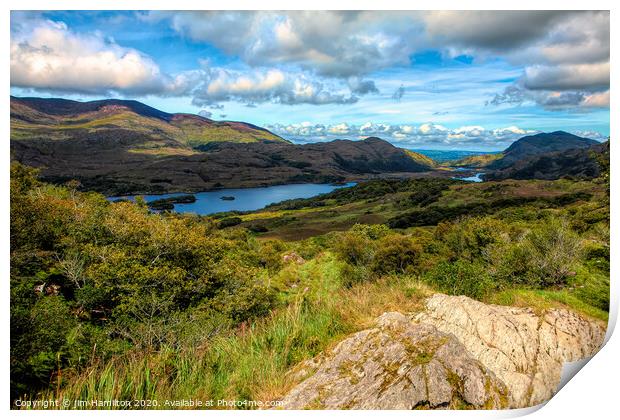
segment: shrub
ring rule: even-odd
[[[574,270],[573,266],[579,258],[582,250],[581,241],[578,236],[567,227],[565,222],[553,222],[544,225],[540,228],[532,231],[526,238],[525,245],[528,250],[529,257],[528,260],[531,267],[532,274],[539,279],[540,283],[544,286],[554,285],[564,283],[568,275]]]
[[[218,226],[221,229],[238,225],[242,223],[242,219],[238,217],[229,217],[223,219],[219,221]]]
[[[340,270],[339,274],[342,280],[342,284],[346,287],[351,287],[358,284],[370,281],[374,278],[374,274],[368,266],[362,265],[354,265],[347,263],[343,263]]]
[[[371,225],[365,224],[360,224],[358,223],[351,227],[350,231],[362,234],[369,239],[375,240],[383,237],[391,232],[389,228],[385,225],[381,224],[375,224]]]
[[[371,261],[373,254],[373,245],[371,240],[364,234],[357,231],[349,231],[340,235],[336,238],[336,242],[334,246],[334,250],[339,257],[346,262],[352,265],[366,265]]]
[[[399,273],[405,273],[414,270],[420,258],[422,251],[422,246],[409,237],[402,235],[395,234],[383,237],[378,243],[377,250],[373,256],[372,265],[372,270],[378,274]]]
[[[503,232],[507,230],[502,222],[486,217],[488,218],[471,218],[463,219],[455,223],[448,222],[440,223],[435,232],[435,237],[447,250],[451,259],[461,259],[472,261],[485,258],[485,249],[497,240]]]
[[[567,279],[575,269],[575,265],[582,252],[581,240],[573,231],[568,228],[566,223],[555,219],[549,219],[546,223],[533,229],[524,235],[513,239],[507,238],[489,248],[488,254],[492,262],[492,273],[498,280],[512,284],[524,284],[532,286],[545,287],[566,284]]]
[[[494,284],[482,265],[461,260],[453,262],[441,262],[433,269],[425,274],[425,278],[428,283],[438,288],[444,292],[454,295],[465,295],[475,299],[481,299],[494,288]]]

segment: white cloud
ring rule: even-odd
[[[517,82],[488,102],[493,105],[535,103],[549,109],[582,109],[608,107],[609,98],[609,11],[429,11],[425,12],[333,11],[246,12],[242,11],[156,11],[138,15],[146,21],[165,19],[176,32],[196,41],[208,43],[243,62],[234,71],[206,66],[174,75],[165,74],[154,60],[134,49],[124,47],[98,33],[75,33],[63,23],[44,20],[36,13],[32,19],[12,14],[11,51],[11,86],[58,92],[105,94],[193,96],[194,104],[216,106],[221,102],[236,101],[249,105],[270,102],[282,104],[353,104],[363,95],[379,93],[376,71],[411,66],[411,55],[422,50],[437,49],[447,56],[470,55],[476,60],[500,57],[523,68],[523,75]],[[414,95],[416,90],[395,85],[388,88],[396,102]]]
[[[566,15],[568,12],[556,11],[456,11],[445,10],[427,12],[424,18],[427,32],[431,38],[451,47],[455,50],[455,54],[471,53],[476,50],[487,50],[504,52],[508,49],[517,48],[537,40],[545,35],[549,27]]]
[[[121,47],[113,41],[107,40],[99,33],[85,35],[72,32],[64,23],[60,22],[38,20],[12,33],[10,65],[12,86],[26,87],[44,90],[92,93],[98,94],[119,91],[138,94],[161,93],[173,88],[173,80],[161,72],[157,64],[150,58],[133,49]]]
[[[163,12],[150,12],[144,19],[168,19],[173,29],[195,40],[208,42],[227,53],[241,57],[247,63],[254,66],[264,66],[285,63],[293,63],[303,68],[312,70],[323,76],[349,77],[362,75],[397,64],[407,64],[411,53],[416,49],[415,39],[421,30],[418,13],[363,11],[350,12],[342,11],[294,11],[282,12],[262,11],[248,12],[244,11],[226,12],[199,11]]]
[[[512,142],[524,136],[534,134],[539,131],[512,126],[494,129],[487,129],[481,126],[464,126],[452,129],[431,122],[418,125],[408,124],[378,124],[369,122],[359,125],[344,123],[335,124],[326,126],[322,124],[313,125],[307,122],[301,124],[273,125],[266,127],[288,139],[304,143],[316,141],[326,141],[338,138],[361,139],[373,136],[382,138],[404,147],[437,146],[441,147],[466,149],[472,147],[483,147],[496,150],[502,150]],[[588,132],[588,137],[597,139],[602,136],[594,132]]]
[[[594,93],[590,95],[585,96],[583,100],[582,105],[586,107],[599,108],[605,108],[609,107],[610,103],[610,91],[608,90],[604,92]]]
[[[299,104],[312,104],[316,105],[333,104],[348,104],[357,102],[358,98],[332,87],[328,88],[319,80],[303,73],[289,73],[275,69],[264,71],[260,70],[234,71],[218,68],[211,68],[202,71],[192,76],[192,83],[187,93],[192,95],[194,104],[199,105],[208,105],[214,103],[228,101],[236,101],[248,104],[271,102],[290,105]]]

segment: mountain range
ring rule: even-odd
[[[388,173],[405,174],[430,171],[435,165],[432,160],[421,154],[396,147],[376,137],[360,141],[341,140],[303,145],[295,145],[263,128],[243,122],[215,121],[196,115],[166,113],[136,101],[110,100],[83,102],[55,99],[11,97],[11,157],[23,163],[40,168],[42,179],[59,184],[73,178],[80,181],[83,188],[108,194],[155,193],[205,190],[222,187],[250,187],[299,182],[339,182],[369,178]]]
[[[290,142],[264,128],[244,122],[216,121],[198,115],[164,112],[137,101],[116,99],[82,102],[51,98],[11,98],[11,158],[40,169],[41,179],[58,184],[76,178],[81,184],[81,188],[113,195],[144,193],[193,192],[226,187],[231,188],[253,187],[289,183],[317,183],[355,181],[379,177],[452,176],[449,167],[461,167],[484,171],[485,180],[575,177],[596,177],[609,159],[609,145],[561,131],[524,136],[501,153],[468,156],[460,160],[439,164],[423,154],[397,147],[384,140],[374,137],[356,141],[342,140],[299,145]]]

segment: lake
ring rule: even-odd
[[[458,178],[460,177],[455,177],[455,179],[458,179],[466,181],[475,182],[483,182],[483,179],[480,177],[485,174],[483,173],[477,173],[472,176],[464,177]]]
[[[192,194],[196,197],[195,203],[183,203],[174,205],[174,211],[181,213],[194,213],[202,215],[231,211],[251,211],[260,209],[270,204],[290,199],[307,198],[330,192],[336,189],[354,186],[356,183],[351,182],[343,185],[323,184],[289,184],[266,187],[231,189],[223,189]],[[133,200],[138,196],[142,197],[148,202],[154,200],[182,195],[185,193],[170,193],[154,195],[143,194],[127,196],[108,197],[108,200],[126,199]],[[234,197],[234,200],[222,200],[221,197]]]

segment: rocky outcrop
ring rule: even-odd
[[[556,309],[537,314],[529,309],[484,304],[463,296],[449,296],[438,294],[429,299],[425,311],[410,318],[397,312],[386,313],[377,319],[377,327],[354,334],[337,345],[333,350],[301,365],[292,373],[300,380],[305,378],[283,398],[283,408],[368,409],[464,408],[514,408],[535,405],[550,399],[558,386],[563,363],[593,355],[601,347],[604,337],[604,328],[569,311]]]
[[[510,407],[524,407],[539,404],[551,398],[559,383],[563,363],[578,360],[592,355],[599,349],[603,342],[605,331],[600,325],[585,320],[572,312],[566,310],[554,309],[538,314],[530,309],[485,304],[463,296],[447,296],[438,294],[427,300],[427,310],[415,317],[416,321],[434,326],[445,333],[454,335],[464,346],[471,355],[496,374],[509,389]]]
[[[453,335],[446,334],[427,324],[414,324],[404,315],[393,312],[384,314],[378,319],[376,328],[358,332],[337,345],[328,357],[319,364],[314,374],[294,389],[284,398],[283,407],[290,409],[316,408],[333,409],[411,409],[419,407],[448,407],[501,408],[507,405],[507,389],[490,371],[469,355]]]

